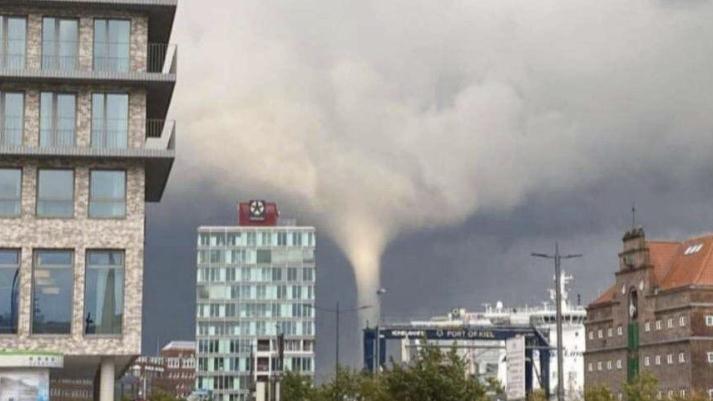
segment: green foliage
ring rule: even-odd
[[[152,394],[148,397],[148,401],[181,401],[181,399],[176,397],[173,395],[167,392],[160,389],[155,389],[150,393]]]
[[[306,379],[288,373],[283,380],[283,400],[288,401],[405,401],[488,401],[486,393],[495,394],[502,394],[502,386],[496,381],[491,380],[484,385],[467,374],[467,366],[454,349],[448,353],[444,353],[434,347],[426,347],[422,349],[419,356],[414,363],[408,366],[403,366],[393,363],[378,376],[339,368],[338,374],[331,381],[315,388]]]
[[[610,390],[606,386],[598,385],[596,386],[588,387],[585,392],[585,398],[584,396],[585,401],[615,401],[614,396]]]
[[[658,383],[655,377],[650,372],[642,372],[637,378],[630,383],[624,384],[624,391],[627,401],[652,401],[656,399],[656,396],[658,387]]]

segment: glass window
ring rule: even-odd
[[[0,169],[0,216],[5,217],[10,217],[19,216],[21,211],[21,169]]]
[[[74,213],[74,175],[72,170],[39,170],[38,175],[38,186],[37,215],[43,217],[73,217]]]
[[[127,94],[106,94],[98,93],[92,95],[92,138],[91,140],[93,148],[126,148],[128,145],[128,107],[129,98]]]
[[[43,18],[42,39],[42,69],[65,70],[74,70],[78,63],[78,21],[74,19],[67,19],[47,17]]]
[[[124,302],[124,253],[120,251],[91,251],[87,252],[84,320],[86,334],[122,334],[122,329]]]
[[[0,249],[0,334],[16,334],[19,313],[20,271],[20,252],[17,250],[12,250]]]
[[[94,25],[94,69],[98,71],[121,72],[128,72],[130,63],[129,53],[130,47],[130,21],[123,20],[96,19]]]
[[[24,94],[20,92],[0,92],[0,145],[11,146],[18,146],[22,144],[22,140],[24,124]]]
[[[96,218],[113,218],[124,217],[126,214],[126,173],[122,171],[95,170],[91,172],[89,211],[89,216]]]
[[[73,256],[71,251],[38,251],[35,256],[33,276],[33,301],[32,334],[70,334],[71,328],[73,285],[74,281],[73,268]]]
[[[26,19],[22,17],[12,17],[0,16],[0,67],[10,69],[24,69],[25,65],[26,45]]]
[[[76,118],[76,95],[60,93],[44,92],[41,94],[40,115],[40,146],[45,147],[58,147],[73,146],[75,142]]]

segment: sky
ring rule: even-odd
[[[556,240],[566,253],[582,253],[584,258],[567,261],[564,268],[576,277],[571,290],[587,304],[612,281],[624,231],[632,226],[632,203],[636,203],[636,220],[652,239],[682,239],[712,231],[711,185],[713,136],[713,24],[713,4],[700,1],[634,0],[630,1],[420,0],[244,0],[182,0],[171,39],[180,45],[179,81],[170,113],[179,123],[177,159],[163,201],[148,208],[144,306],[144,352],[155,352],[157,344],[194,337],[196,228],[200,225],[232,225],[237,200],[266,199],[278,202],[282,214],[318,228],[317,304],[324,307],[374,304],[375,289],[385,287],[381,316],[396,319],[443,314],[455,307],[478,309],[483,303],[540,304],[552,282],[552,265],[529,254],[552,251]],[[344,316],[342,326],[343,362],[359,368],[360,325],[376,317],[373,310],[369,314]],[[318,314],[317,375],[328,375],[334,356],[334,315]]]

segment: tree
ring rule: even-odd
[[[609,389],[605,386],[599,385],[588,387],[585,391],[585,401],[615,401],[614,396]]]
[[[286,401],[317,401],[317,391],[313,386],[309,377],[296,373],[290,372],[286,372],[282,378],[281,383],[282,398]]]
[[[658,383],[656,378],[650,372],[643,372],[636,377],[633,381],[624,385],[624,393],[625,391],[627,401],[652,401],[656,399]]]

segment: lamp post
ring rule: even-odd
[[[582,257],[581,254],[560,255],[558,243],[556,241],[555,246],[555,252],[553,255],[541,253],[532,253],[531,256],[549,259],[553,259],[555,267],[555,283],[556,321],[557,343],[557,376],[558,380],[557,389],[557,401],[564,401],[564,376],[563,367],[562,312],[561,263],[561,259],[569,259]]]
[[[339,389],[338,385],[340,369],[340,318],[342,313],[351,313],[372,308],[373,306],[369,305],[365,305],[353,308],[346,309],[342,309],[338,301],[334,309],[319,307],[308,304],[304,305],[310,308],[323,312],[331,313],[335,314],[336,324],[335,353],[335,380],[336,386],[335,399],[339,400]]]
[[[380,336],[381,314],[382,300],[382,296],[386,294],[387,290],[383,288],[379,288],[376,293],[378,304],[378,313],[376,330],[375,359],[375,367],[374,374],[378,376],[380,372],[380,355],[381,351],[380,346]]]

